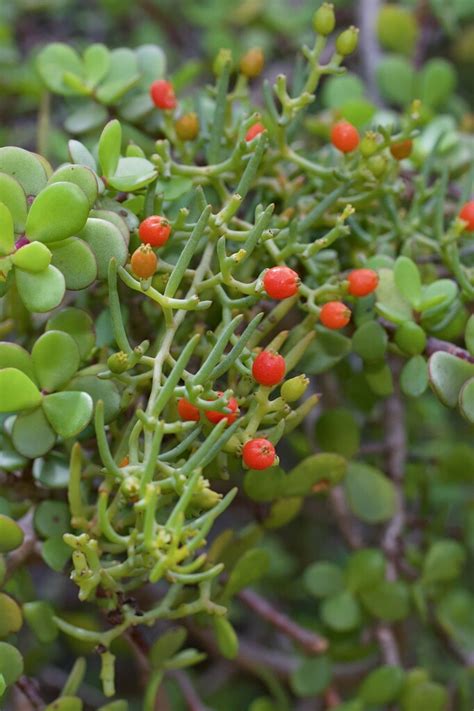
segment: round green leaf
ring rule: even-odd
[[[0,592],[0,638],[4,638],[11,634],[20,630],[23,623],[23,619],[21,609],[12,597],[4,593]]]
[[[72,550],[63,540],[62,535],[48,538],[42,545],[41,553],[44,561],[51,569],[57,572],[61,572],[69,561],[72,554]]]
[[[387,49],[403,54],[410,55],[415,47],[419,33],[419,29],[414,12],[407,8],[399,5],[385,4],[379,10],[377,21],[377,28],[378,38],[382,46]]]
[[[344,590],[344,578],[342,570],[332,562],[321,561],[312,564],[305,570],[303,578],[304,584],[307,590],[316,597],[323,597],[336,595]]]
[[[34,274],[18,269],[16,271],[16,281],[19,294],[26,308],[31,312],[45,313],[55,308],[62,302],[65,291],[65,281],[61,272],[50,264],[44,271]]]
[[[135,49],[135,53],[138,64],[138,68],[141,74],[140,83],[147,91],[151,82],[157,79],[164,77],[166,72],[166,54],[159,46],[151,44],[146,44],[140,46]]]
[[[446,689],[440,685],[431,681],[427,681],[407,688],[402,697],[401,704],[402,711],[419,711],[422,709],[429,709],[429,711],[445,711],[448,707],[448,693]]]
[[[381,362],[377,363],[366,363],[364,374],[371,391],[380,397],[387,397],[393,393],[393,381],[392,372],[387,363]]]
[[[19,547],[22,543],[24,538],[24,534],[22,529],[15,520],[4,514],[0,514],[0,553],[7,553]]]
[[[379,585],[366,589],[361,592],[361,598],[364,605],[371,614],[380,619],[390,622],[394,622],[403,619],[409,614],[410,602],[410,595],[406,584],[401,581],[382,581]]]
[[[32,380],[35,381],[31,357],[27,351],[16,343],[8,342],[0,342],[0,369],[7,368],[15,368],[20,370]]]
[[[376,70],[377,83],[383,98],[390,102],[401,106],[405,106],[413,99],[415,84],[415,73],[410,62],[401,56],[392,55],[383,57],[377,65]]]
[[[8,367],[0,370],[0,391],[1,395],[0,406],[0,412],[16,412],[33,408],[40,404],[42,397],[40,392],[34,383],[21,371],[16,368]]]
[[[459,405],[461,413],[469,422],[474,422],[474,378],[470,378],[462,387],[459,396]]]
[[[376,292],[377,301],[376,305],[377,313],[391,322],[399,324],[411,319],[412,313],[410,305],[401,295],[398,291],[395,285],[395,280],[393,270],[382,268],[378,270],[379,276],[379,283]]]
[[[403,367],[400,377],[400,386],[404,394],[410,397],[418,397],[422,395],[428,386],[428,367],[427,362],[424,357],[420,355],[415,355]]]
[[[281,493],[285,477],[283,470],[278,467],[271,467],[262,471],[250,470],[246,473],[244,480],[244,490],[247,495],[255,501],[270,501],[279,497]]]
[[[192,190],[193,184],[191,179],[183,176],[172,176],[171,178],[158,180],[156,184],[156,195],[163,195],[165,200],[175,200]]]
[[[337,485],[344,477],[346,472],[347,464],[346,460],[337,454],[327,453],[322,453],[309,456],[292,469],[285,479],[282,493],[286,496],[304,496],[309,494],[313,486],[317,483],[323,481],[327,482],[331,485]]]
[[[394,339],[398,347],[405,353],[412,355],[419,355],[425,350],[427,338],[424,330],[417,324],[412,321],[407,321],[400,325],[395,332]]]
[[[85,75],[89,84],[96,86],[106,75],[110,67],[110,53],[106,46],[100,43],[96,43],[88,46],[85,50],[83,56],[83,60]]]
[[[125,244],[127,249],[130,241],[130,231],[124,218],[119,215],[118,213],[111,210],[99,209],[91,210],[90,217],[99,218],[104,220],[110,222],[116,226],[120,232],[123,238]]]
[[[323,413],[316,423],[316,439],[321,449],[339,454],[347,458],[353,457],[359,449],[360,443],[360,434],[358,425],[354,417],[350,411],[344,408],[334,408]]]
[[[31,240],[36,240],[48,243],[63,240],[78,233],[86,223],[89,212],[89,201],[82,189],[72,182],[57,182],[49,185],[36,197],[29,211],[26,224],[26,235]]]
[[[12,431],[12,441],[17,451],[21,454],[31,459],[45,455],[55,444],[56,436],[47,421],[41,407],[32,412],[19,415],[15,420]]]
[[[68,115],[64,123],[64,127],[69,134],[82,134],[98,128],[104,125],[108,117],[107,109],[93,101],[86,103]],[[70,154],[76,163],[82,162],[75,150],[74,155]],[[84,165],[92,166],[85,163],[81,163]],[[77,143],[75,140],[69,143]]]
[[[349,591],[343,591],[325,598],[321,607],[321,617],[324,623],[333,630],[340,632],[347,632],[359,626],[361,621],[361,615],[359,606],[357,601]]]
[[[395,263],[394,270],[394,276],[395,284],[402,297],[411,304],[413,308],[418,309],[421,298],[421,280],[418,268],[412,260],[404,256],[399,256]]]
[[[187,636],[186,628],[177,626],[170,629],[161,634],[153,644],[150,650],[149,658],[151,663],[154,668],[162,667],[165,662],[176,654],[182,648]]]
[[[81,290],[93,283],[97,276],[97,263],[91,248],[87,243],[80,239],[73,237],[66,240],[51,245],[52,253],[52,262],[55,267],[60,270],[64,277],[66,288],[72,290]]]
[[[449,407],[456,407],[461,389],[465,382],[474,377],[474,365],[449,353],[441,351],[436,351],[430,358],[428,362],[429,372],[429,377],[431,386],[441,402]]]
[[[300,371],[309,374],[318,374],[326,371],[330,369],[343,358],[351,352],[351,340],[341,334],[316,327],[317,337],[309,346],[299,364]]]
[[[378,361],[384,358],[387,348],[388,338],[385,329],[376,321],[370,320],[362,324],[355,332],[352,339],[352,350],[367,362]]]
[[[18,180],[6,173],[0,171],[0,200],[8,209],[11,214],[13,221],[15,234],[23,233],[27,215],[27,202],[25,192]]]
[[[423,564],[422,579],[423,583],[429,583],[452,580],[460,576],[466,559],[466,552],[463,546],[456,541],[447,539],[434,542],[430,547],[428,551]]]
[[[213,621],[213,626],[219,651],[226,659],[233,659],[237,656],[239,648],[239,643],[238,638],[234,629],[230,622],[226,618],[214,616]]]
[[[87,426],[92,416],[93,410],[93,402],[91,396],[84,392],[69,392],[65,391],[48,395],[43,399],[43,409],[48,420],[56,433],[65,439],[75,436]]]
[[[400,667],[389,665],[384,665],[369,673],[362,683],[357,695],[366,703],[376,706],[393,703],[398,697],[402,690],[405,677],[405,671]]]
[[[42,389],[50,392],[55,390],[69,380],[78,369],[80,362],[79,350],[72,336],[62,331],[47,331],[35,343],[32,350],[32,356],[35,372]]]
[[[128,255],[128,250],[121,234],[116,226],[106,220],[95,218],[89,218],[86,225],[79,236],[89,244],[96,258],[99,279],[103,279],[107,278],[109,264],[111,259],[115,258],[118,264],[123,266],[126,262]]]
[[[117,119],[112,119],[104,128],[100,137],[98,149],[98,156],[103,176],[108,178],[114,174],[118,165],[120,156],[122,137],[122,131],[120,123]]]
[[[269,565],[269,557],[266,550],[255,548],[248,551],[240,558],[230,574],[224,592],[224,596],[228,598],[234,595],[242,589],[250,585],[260,578],[265,575]]]
[[[86,166],[96,173],[97,170],[97,165],[95,159],[88,149],[80,142],[76,140],[70,140],[68,143],[68,151],[71,161],[75,164]]]
[[[429,60],[425,63],[421,71],[419,81],[419,97],[423,103],[435,108],[444,104],[449,98],[455,88],[456,82],[456,71],[452,64],[443,58],[438,57]]]
[[[4,433],[0,432],[0,469],[7,471],[12,471],[21,470],[27,464],[27,460],[15,450],[10,438]]]
[[[303,498],[299,497],[284,497],[276,500],[272,502],[269,513],[265,518],[263,522],[265,529],[275,529],[286,525],[297,516],[301,509],[303,502]]]
[[[60,455],[53,452],[46,459],[40,458],[35,459],[33,466],[33,476],[43,487],[54,489],[67,487],[69,480],[69,462]]]
[[[0,256],[7,255],[13,251],[15,245],[14,232],[14,227],[13,218],[9,209],[4,203],[0,202]]]
[[[466,589],[459,588],[450,591],[444,596],[437,606],[436,611],[436,616],[440,624],[447,634],[458,644],[463,648],[472,653],[474,650],[474,621],[472,613],[474,602],[474,596]]]
[[[114,174],[108,177],[108,183],[117,190],[129,192],[139,189],[147,185],[156,177],[157,173],[155,166],[145,158],[137,157],[120,158]]]
[[[329,658],[325,656],[321,656],[317,658],[309,658],[304,660],[291,675],[290,681],[295,694],[301,697],[305,697],[316,696],[326,689],[330,682],[332,677],[332,668]]]
[[[36,195],[46,186],[48,175],[47,175],[49,164],[43,163],[39,156],[35,154],[18,147],[0,147],[0,173],[6,173],[18,181],[26,196]]]
[[[15,265],[16,266],[31,273],[38,273],[44,271],[48,267],[51,262],[51,251],[45,245],[40,242],[31,242],[17,250],[12,256],[12,260]]]
[[[42,601],[24,602],[23,609],[23,613],[26,621],[40,642],[45,644],[49,644],[55,640],[58,635],[58,628],[54,620],[54,610],[48,602]]]
[[[94,323],[89,314],[81,309],[73,307],[68,307],[53,315],[48,321],[46,325],[46,331],[55,330],[63,331],[67,333],[74,339],[79,350],[81,359],[85,359],[90,353],[95,344]],[[0,365],[1,363],[1,343],[0,345]]]
[[[78,77],[82,77],[84,69],[83,64],[78,54],[73,48],[66,44],[57,42],[48,44],[37,56],[36,63],[39,74],[46,85],[52,92],[66,96],[75,94],[78,92],[65,81],[65,73],[69,73]]]
[[[46,707],[44,711],[82,711],[83,707],[83,702],[79,697],[71,696],[61,696],[53,702]]]
[[[22,655],[20,653],[15,647],[5,642],[0,642],[0,669],[5,681],[8,686],[14,684],[20,677],[23,673],[23,668],[24,668]]]
[[[67,391],[82,391],[87,393],[91,396],[95,406],[99,399],[104,402],[104,412],[105,422],[107,423],[114,419],[120,408],[120,395],[114,383],[109,380],[102,380],[93,375],[81,375],[74,378],[67,384]]]
[[[424,287],[423,287],[419,310],[423,312],[423,319],[429,318],[444,313],[449,305],[453,303],[457,296],[459,291],[455,282],[450,279],[439,279]]]
[[[42,502],[35,508],[34,521],[35,528],[39,535],[44,538],[57,537],[61,536],[69,530],[70,517],[69,508],[65,502],[59,501],[52,501],[48,500]]]
[[[364,549],[360,549],[351,554],[346,569],[346,584],[349,590],[356,592],[376,586],[384,579],[386,567],[386,562],[384,557],[380,550],[373,548],[368,548]]]
[[[325,106],[329,108],[338,108],[342,106],[349,100],[362,98],[364,95],[364,85],[361,79],[355,74],[348,72],[342,76],[330,77],[324,84],[322,92],[322,100]]]
[[[350,462],[344,482],[347,500],[352,512],[360,519],[368,523],[378,523],[389,520],[396,512],[396,492],[393,484],[379,469],[360,463]]]
[[[66,163],[56,170],[49,179],[48,184],[60,182],[69,182],[78,186],[85,194],[89,202],[89,206],[92,207],[97,199],[98,195],[98,184],[96,175],[91,169],[81,165],[68,164]]]

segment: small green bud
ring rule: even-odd
[[[230,49],[226,49],[222,48],[219,51],[214,61],[213,66],[213,71],[216,76],[220,76],[228,62],[232,62],[232,53]]]
[[[293,402],[299,399],[305,392],[309,384],[309,379],[305,375],[301,374],[286,381],[282,384],[280,391],[282,398],[287,402]]]
[[[191,502],[199,508],[206,510],[213,508],[221,499],[221,495],[218,493],[208,488],[203,489],[203,490],[196,493]]]
[[[376,177],[381,177],[385,173],[387,166],[387,162],[384,156],[380,155],[375,155],[368,159],[367,166],[372,174]]]
[[[327,36],[333,32],[336,20],[335,19],[334,6],[329,3],[323,3],[315,13],[313,17],[313,27],[315,32],[323,36]]]
[[[107,363],[108,367],[111,372],[118,374],[125,372],[129,367],[129,362],[127,354],[122,351],[113,354],[108,358]]]
[[[132,476],[127,476],[123,481],[121,485],[120,490],[125,499],[129,501],[137,501],[139,497],[139,484],[136,478]]]
[[[399,326],[395,332],[394,340],[398,347],[404,352],[410,355],[419,355],[425,350],[427,338],[424,330],[417,324],[411,321],[407,321]]]
[[[358,43],[358,35],[359,31],[356,27],[352,26],[345,30],[339,35],[336,40],[336,49],[337,53],[343,56],[349,55],[353,53],[357,47]]]
[[[378,147],[378,134],[372,131],[367,131],[361,140],[359,146],[360,153],[366,158],[370,157],[377,151]]]

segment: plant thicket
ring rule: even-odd
[[[358,34],[354,26],[336,34],[333,7],[323,4],[313,17],[315,36],[290,80],[282,74],[256,91],[265,58],[258,48],[239,58],[222,49],[214,63],[215,83],[182,98],[169,81],[164,53],[155,45],[110,50],[96,43],[80,54],[57,42],[39,52],[36,67],[44,84],[39,130],[40,145],[47,146],[50,93],[65,97],[66,129],[86,136],[69,142],[69,161],[53,168],[45,156],[16,147],[0,147],[0,468],[0,691],[7,709],[24,696],[34,709],[113,709],[165,707],[164,688],[174,707],[204,708],[189,681],[192,674],[208,707],[265,711],[297,708],[298,698],[312,697],[315,707],[354,711],[388,708],[415,711],[471,708],[474,635],[468,561],[474,546],[472,423],[474,419],[474,302],[472,144],[460,131],[430,133],[431,114],[414,94],[402,114],[366,113],[359,103],[343,116],[311,110],[321,79],[340,77],[344,58],[356,51]],[[182,670],[195,665],[215,683],[200,685],[197,672]],[[103,694],[123,701],[97,702],[99,677]],[[231,660],[222,675],[214,656]]]

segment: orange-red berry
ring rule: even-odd
[[[370,269],[355,269],[348,276],[348,280],[349,284],[348,291],[352,296],[363,297],[373,292],[377,288],[379,280],[378,274],[374,271]]]
[[[470,232],[474,232],[474,200],[471,200],[464,204],[459,214],[459,218],[467,223],[465,229]]]
[[[344,303],[336,301],[332,301],[322,305],[320,313],[320,321],[322,325],[330,329],[340,329],[346,326],[350,322],[351,313],[347,306]]]
[[[264,438],[256,438],[246,442],[243,447],[242,454],[243,461],[246,466],[252,469],[258,470],[262,470],[274,465],[276,453],[273,444],[268,440]]]
[[[340,121],[332,127],[331,134],[331,142],[337,149],[344,153],[348,153],[354,151],[359,144],[360,138],[357,129],[350,123],[346,121]]]
[[[289,267],[281,266],[269,268],[264,276],[263,281],[264,288],[269,297],[276,299],[284,299],[292,296],[297,293],[299,285],[299,277],[297,273]]]
[[[262,123],[258,122],[250,127],[247,132],[244,139],[248,142],[252,141],[255,137],[267,130]]]
[[[264,386],[269,387],[279,384],[284,378],[286,371],[286,366],[285,359],[279,354],[264,350],[257,355],[252,366],[252,374],[257,383]]]
[[[134,274],[141,279],[147,279],[153,276],[156,270],[158,260],[150,245],[148,244],[143,244],[134,251],[131,257],[131,267]]]
[[[171,232],[171,225],[164,217],[157,215],[152,215],[141,222],[138,231],[141,242],[152,246],[153,247],[162,247],[167,241]]]
[[[237,419],[238,409],[238,405],[237,400],[232,396],[226,406],[231,412],[227,413],[212,410],[204,411],[207,418],[211,423],[216,424],[223,420],[227,420],[227,424],[230,425]],[[223,394],[222,392],[217,392],[220,398]]]
[[[199,421],[200,417],[200,413],[199,409],[185,398],[178,399],[177,407],[179,416],[182,420],[189,421]]]
[[[196,113],[191,112],[186,114],[185,114],[175,121],[175,130],[179,139],[185,141],[193,141],[198,135],[200,126],[198,117]]]
[[[406,139],[390,146],[390,151],[392,155],[396,160],[400,161],[409,157],[412,151],[413,143],[411,139]]]
[[[249,78],[253,78],[258,76],[262,72],[264,64],[264,55],[261,48],[252,48],[243,55],[240,61],[239,67],[242,74]]]
[[[152,83],[149,90],[152,101],[156,107],[165,110],[171,110],[175,108],[177,104],[176,98],[172,84],[164,79],[159,79]]]

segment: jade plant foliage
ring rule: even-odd
[[[426,152],[431,117],[415,94],[402,114],[375,112],[341,124],[337,111],[312,109],[319,88],[343,77],[345,57],[357,51],[357,29],[336,30],[332,7],[324,4],[313,17],[314,36],[292,77],[260,82],[264,55],[257,49],[239,58],[222,49],[214,63],[214,82],[182,96],[169,84],[165,55],[157,45],[112,49],[96,43],[80,54],[63,43],[48,44],[37,57],[37,70],[46,90],[63,98],[67,129],[73,132],[67,162],[53,167],[46,157],[13,145],[0,148],[0,691],[2,708],[150,710],[157,708],[274,711],[305,709],[433,711],[472,710],[474,651],[472,556],[474,549],[473,471],[474,377],[472,138],[457,129],[448,153],[441,133]]]

